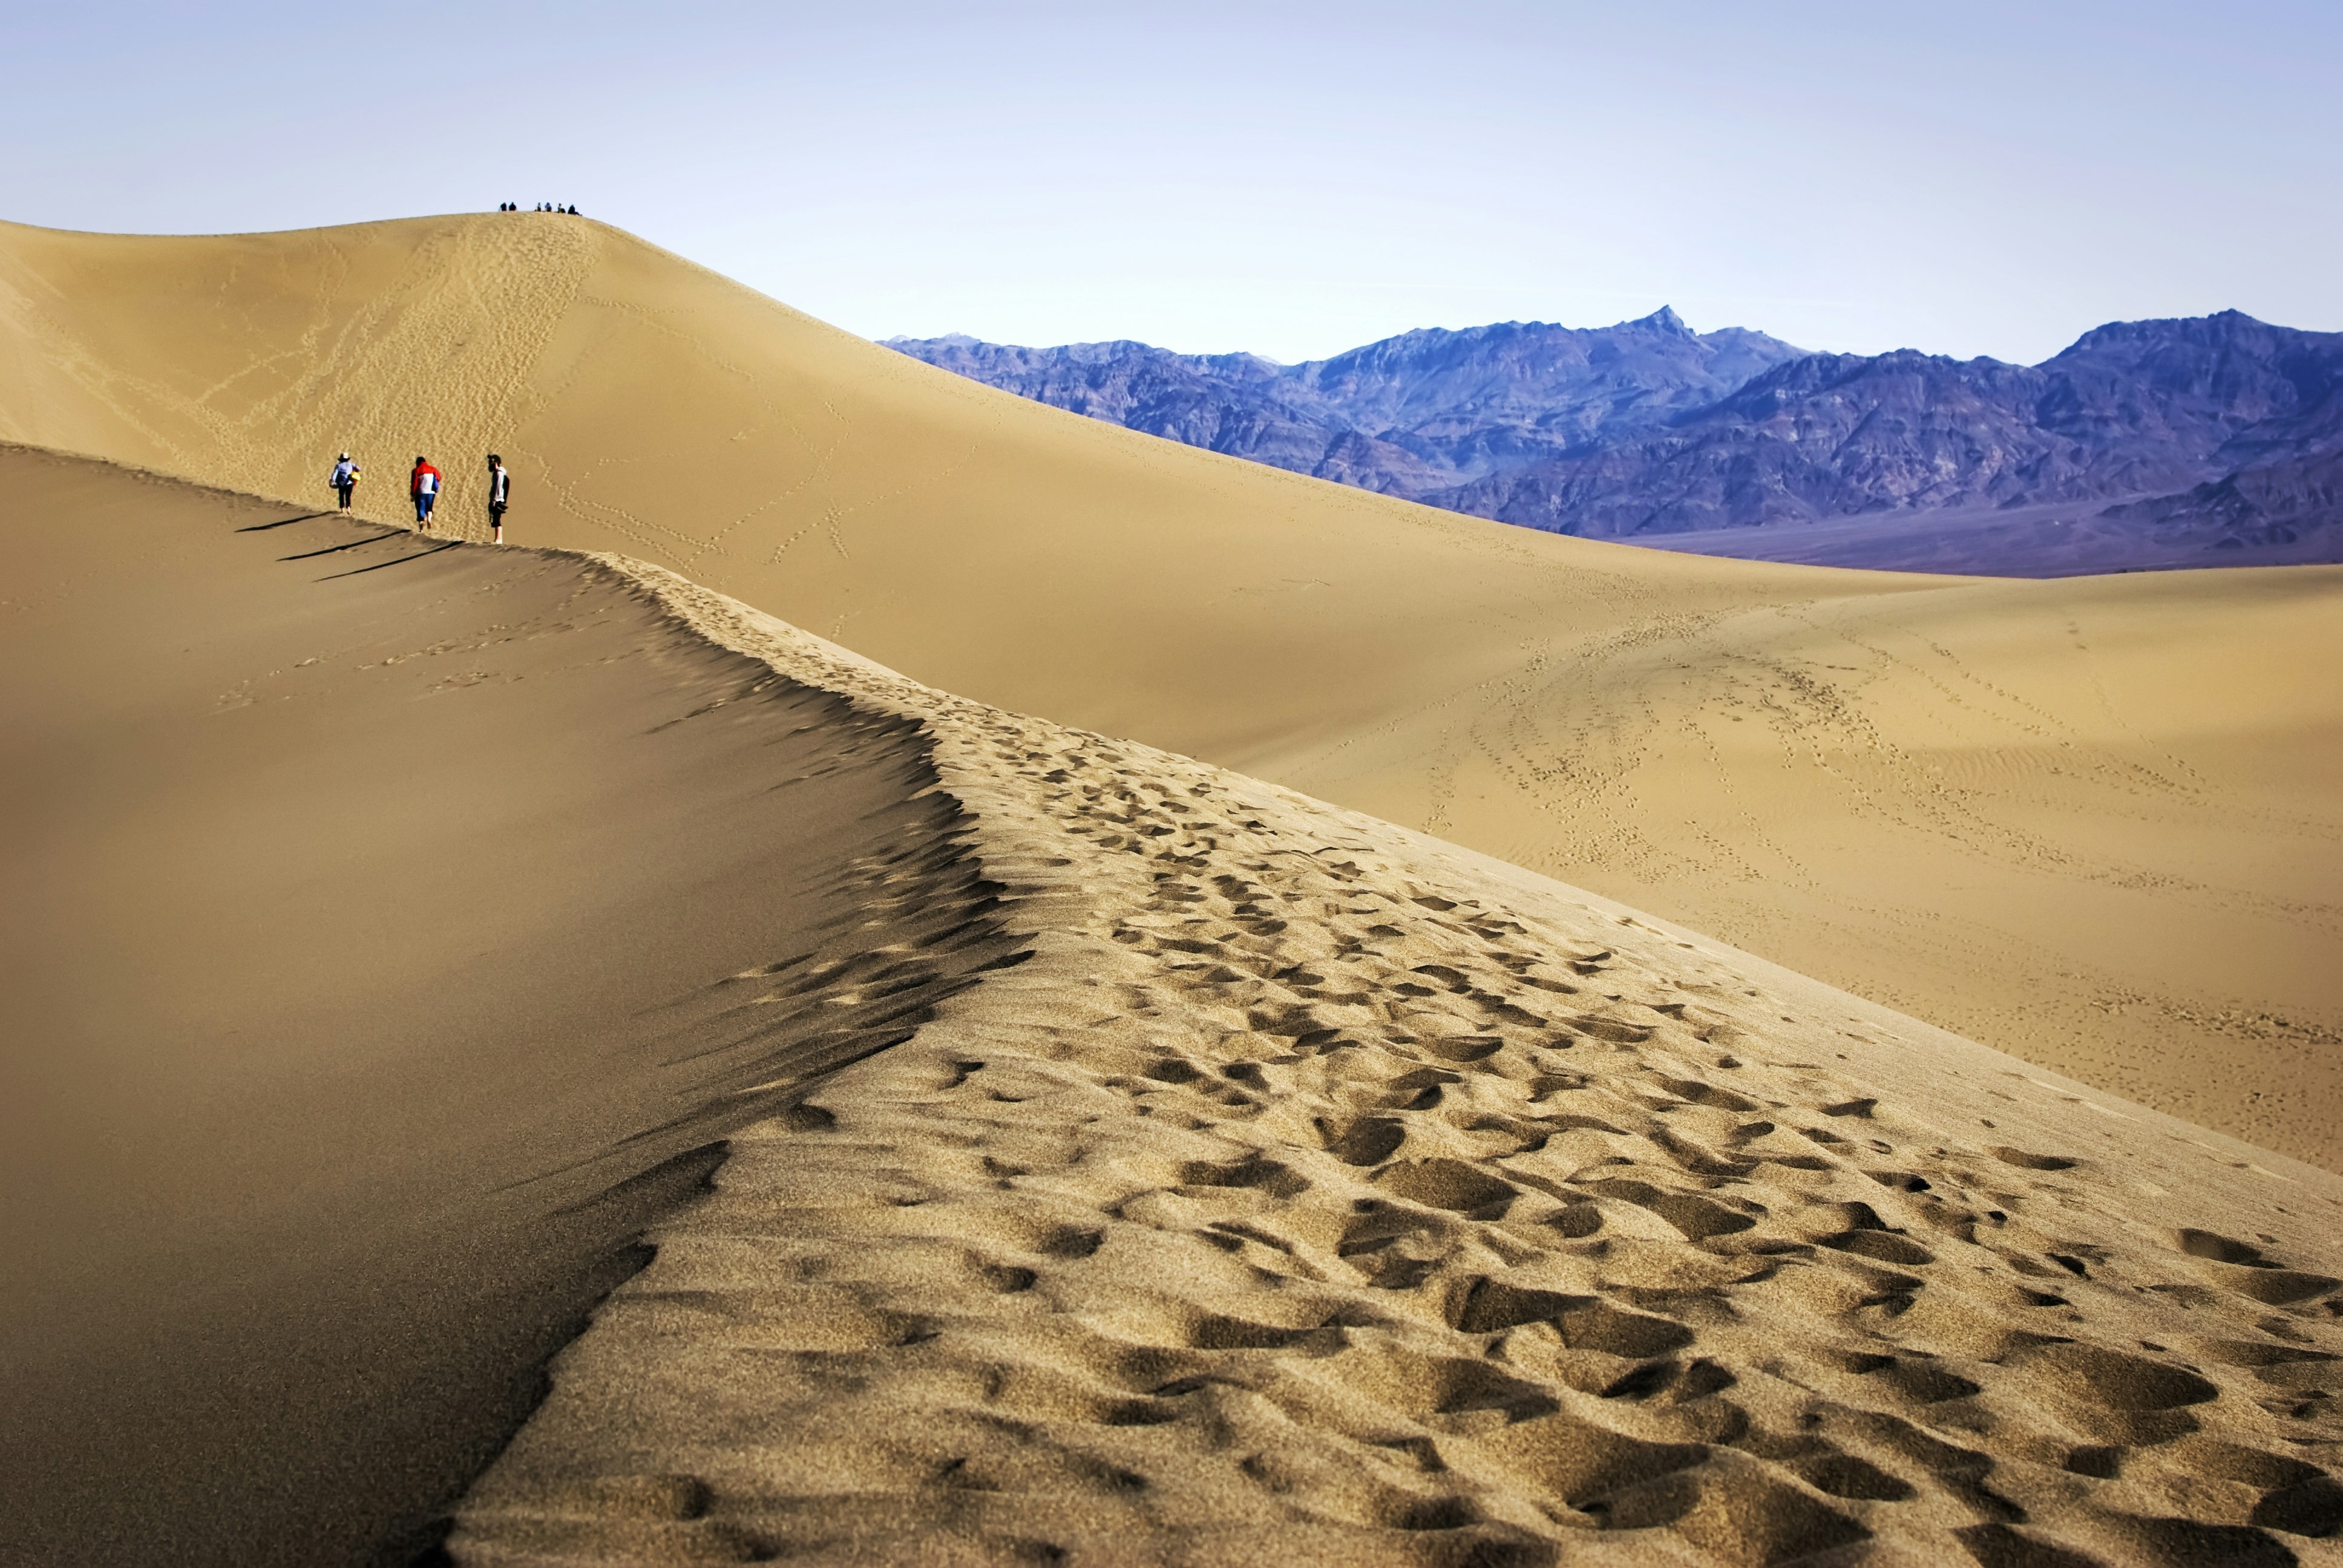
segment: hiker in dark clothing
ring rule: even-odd
[[[490,454],[488,458],[489,476],[488,506],[493,534],[493,543],[501,544],[503,519],[510,497],[510,476],[499,455]]]

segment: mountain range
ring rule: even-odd
[[[1591,330],[1533,322],[1409,332],[1322,360],[1284,366],[1252,354],[1184,355],[1131,340],[1031,349],[955,336],[886,345],[925,362],[1050,405],[1197,447],[1456,511],[1551,531],[1758,559],[2034,576],[2198,565],[2343,560],[2343,335],[2277,327],[2239,313],[2104,325],[2036,367],[1897,351],[1874,356],[1815,353],[1738,327],[1697,334],[1665,308],[1640,319]]]

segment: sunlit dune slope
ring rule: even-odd
[[[874,715],[910,719],[1029,958],[948,998],[911,1040],[812,1084],[792,1114],[742,1130],[708,1192],[651,1231],[658,1255],[554,1363],[549,1396],[458,1508],[448,1551],[466,1568],[685,1562],[1373,1568],[1919,1565],[2334,1564],[2343,1520],[2333,1369],[2343,1348],[2342,1179],[2149,1111],[1507,864],[1208,765],[925,689],[669,573],[613,561],[710,639]]]
[[[121,1563],[1076,1563],[1355,1568],[2337,1563],[2343,1437],[2331,1371],[2343,1357],[2343,1179],[2073,1081],[1523,869],[1211,765],[930,689],[678,576],[618,557],[465,546],[23,448],[0,448],[1,618],[0,1005],[0,1562]]]
[[[2227,1131],[2332,1164],[2343,1115],[2343,695],[2318,673],[2343,657],[2343,570],[2321,568],[2040,583],[1888,577],[1690,558],[1529,533],[1404,505],[1130,434],[963,382],[839,332],[610,228],[553,215],[484,215],[255,237],[131,238],[0,227],[0,437],[106,455],[259,491],[313,498],[345,445],[370,465],[361,503],[396,517],[407,460],[427,452],[452,477],[444,516],[477,531],[480,454],[500,449],[518,472],[517,537],[648,558],[955,692],[1231,764],[1627,900],[1929,1020]]]

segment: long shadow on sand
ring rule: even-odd
[[[253,533],[272,530],[301,522],[336,516],[334,512],[317,511],[267,522],[242,527],[233,530],[237,533]]]
[[[448,540],[439,543],[424,549],[389,560],[347,571],[331,574],[315,580],[321,582],[368,573],[425,558],[458,548],[460,541]]]
[[[373,544],[409,536],[408,531],[401,528],[383,528],[377,525],[379,531],[357,539],[338,542],[316,549],[277,558],[281,563],[315,558],[357,548]],[[238,533],[255,531],[251,529],[237,529]],[[268,525],[273,528],[285,525]]]

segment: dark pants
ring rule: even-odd
[[[500,530],[507,508],[506,503],[489,503],[488,509],[492,528]]]
[[[346,481],[337,486],[340,509],[347,510],[351,507],[355,486],[355,481]]]

